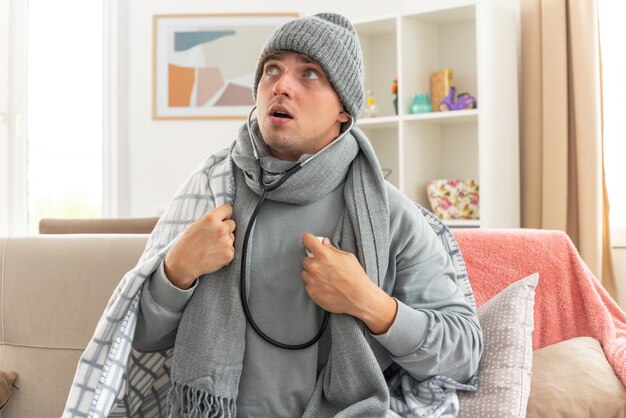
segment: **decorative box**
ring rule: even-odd
[[[430,94],[432,111],[436,112],[439,111],[439,104],[447,95],[450,89],[454,84],[453,70],[449,68],[444,68],[431,74],[431,90]]]
[[[427,191],[429,200],[432,210],[436,216],[443,220],[475,219],[479,219],[479,186],[477,181],[473,179],[460,180],[438,179],[434,179],[428,182]]]

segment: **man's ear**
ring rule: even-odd
[[[350,115],[344,110],[342,110],[339,114],[337,120],[342,123],[347,122],[350,120]]]

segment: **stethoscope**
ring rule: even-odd
[[[307,342],[300,344],[288,344],[282,343],[270,337],[261,330],[254,320],[248,306],[246,291],[246,269],[245,262],[247,259],[247,251],[249,238],[259,211],[269,192],[278,188],[303,167],[347,134],[352,128],[354,124],[354,119],[350,116],[351,122],[350,126],[332,142],[322,149],[302,162],[296,164],[290,168],[281,172],[270,172],[262,167],[259,155],[256,148],[254,132],[251,128],[251,117],[256,108],[256,105],[250,112],[247,119],[247,125],[258,170],[258,184],[262,191],[256,206],[252,214],[245,232],[242,250],[242,256],[243,263],[240,276],[240,294],[244,313],[248,322],[255,332],[265,341],[279,348],[291,350],[298,350],[308,348],[317,342],[323,335],[327,327],[329,320],[329,312],[324,310],[324,314],[321,326],[315,336]],[[276,175],[282,175],[282,177],[267,185],[263,179],[263,171]]]

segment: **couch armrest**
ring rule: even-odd
[[[80,355],[93,334],[96,325],[114,289],[124,274],[136,264],[146,244],[148,235],[97,234],[93,235],[43,235],[24,237],[0,238],[0,366],[0,370],[15,370],[20,376],[19,392],[14,390],[12,400],[2,412],[2,418],[36,416],[61,416]]]

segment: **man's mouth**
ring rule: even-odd
[[[284,106],[280,105],[275,105],[270,108],[269,115],[272,117],[283,119],[293,119],[293,117],[288,110]]]

